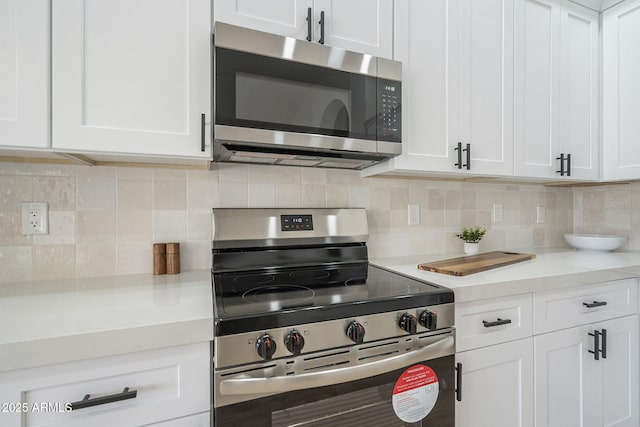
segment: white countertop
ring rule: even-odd
[[[565,250],[557,252],[541,253],[536,255],[536,259],[465,276],[455,276],[419,270],[416,266],[421,263],[456,257],[455,255],[432,257],[404,257],[372,259],[372,263],[391,270],[420,280],[438,284],[453,289],[455,293],[455,301],[458,302],[555,289],[640,276],[640,253],[628,252],[610,252]]]
[[[0,284],[0,372],[42,365],[72,361],[213,340],[212,296],[210,270],[197,270],[174,275],[153,276],[149,274]]]

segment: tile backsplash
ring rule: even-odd
[[[610,219],[628,228],[640,221],[628,212],[633,203],[640,203],[640,187],[623,187],[613,196],[602,190],[547,188],[541,185],[496,184],[392,178],[361,178],[358,171],[313,169],[307,168],[219,164],[214,171],[188,169],[85,166],[18,163],[0,163],[0,283],[14,281],[143,273],[152,273],[152,242],[181,242],[182,270],[209,268],[210,263],[211,207],[367,207],[370,233],[369,252],[371,257],[428,254],[456,254],[462,252],[462,242],[453,235],[462,226],[483,225],[490,230],[481,244],[481,250],[511,249],[565,245],[562,234],[573,231],[574,221],[580,230],[593,222],[604,226]],[[22,202],[49,202],[50,231],[49,235],[27,236],[21,235],[21,206]],[[420,225],[407,226],[407,204],[420,205]],[[503,223],[492,224],[492,204],[502,204],[504,211]],[[536,224],[536,206],[545,206],[546,224]]]

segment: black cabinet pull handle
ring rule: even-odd
[[[487,328],[489,327],[493,327],[512,323],[511,319],[505,319],[497,318],[497,320],[495,321],[491,321],[491,322],[483,320],[483,326]]]
[[[566,176],[571,176],[571,154],[567,154],[566,159],[567,165],[566,172]]]
[[[601,335],[600,331],[596,330],[595,329],[593,333],[588,333],[589,336],[593,336],[594,338],[594,351],[588,350],[589,353],[594,354],[594,360],[599,360],[601,351],[600,348],[600,335]]]
[[[470,170],[471,152],[470,148],[470,144],[466,144],[466,149],[462,150],[465,152],[466,152],[466,164],[462,165],[468,170]]]
[[[560,160],[560,170],[558,171],[556,171],[556,173],[560,173],[560,176],[565,176],[564,163],[565,160],[564,153],[562,153],[561,152],[560,157],[556,158],[556,160]]]
[[[583,303],[583,305],[587,308],[593,308],[597,307],[606,306],[607,304],[607,302],[603,301],[595,301],[594,299],[593,303]]]
[[[204,152],[205,150],[205,113],[201,114],[201,151]]]
[[[321,11],[319,25],[320,23],[320,29],[321,33],[320,38],[318,41],[320,44],[324,44],[324,37],[325,31],[324,27],[325,23],[324,15],[324,11]]]
[[[86,394],[82,400],[80,401],[70,403],[70,410],[77,410],[81,409],[115,402],[130,399],[137,398],[137,390],[130,390],[129,387],[125,387],[121,393],[99,397],[94,398],[90,398],[90,394]]]
[[[453,151],[457,151],[457,163],[454,164],[455,167],[456,165],[458,169],[462,169],[462,143],[458,141],[456,149],[455,147]]]
[[[460,402],[462,401],[462,363],[457,363],[455,369],[457,373],[456,380],[456,387],[455,391],[456,395],[456,400]]]
[[[306,17],[308,34],[306,40],[310,42],[312,41],[312,35],[311,37],[312,27],[312,9],[309,7],[307,11],[307,19]]]
[[[600,351],[603,359],[607,359],[607,331],[606,329],[602,329],[600,334],[602,339],[601,344],[601,349]]]

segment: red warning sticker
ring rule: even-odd
[[[419,364],[410,367],[399,377],[395,384],[392,397],[392,405],[397,416],[403,421],[407,423],[414,423],[420,421],[431,412],[437,400],[439,391],[439,384],[437,376],[431,368],[425,365]]]

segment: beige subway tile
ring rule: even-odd
[[[248,207],[253,208],[272,208],[276,206],[276,184],[268,183],[248,183]]]
[[[185,210],[187,205],[186,199],[187,197],[187,187],[186,180],[161,180],[155,179],[153,185],[153,209],[157,211],[162,210],[170,210],[174,211],[179,210]]]
[[[154,211],[153,216],[153,242],[181,242],[187,240],[187,212],[183,210],[181,211]]]
[[[326,185],[327,181],[327,170],[319,168],[302,168],[302,184],[315,185]]]
[[[32,280],[33,264],[33,257],[32,259],[33,250],[31,246],[0,246],[0,283],[5,283],[27,281]]]
[[[149,242],[119,242],[116,247],[116,271],[118,275],[131,274],[149,274],[153,273],[153,245]],[[182,255],[182,244],[181,246],[181,257]]]
[[[219,187],[220,207],[229,208],[244,208],[248,207],[248,184],[245,182],[222,182],[221,180]]]
[[[276,170],[273,166],[261,165],[249,165],[248,172],[248,182],[256,184],[276,184]]]
[[[100,176],[96,177],[78,177],[77,182],[77,206],[78,210],[114,210],[116,206],[116,179],[113,177],[105,177]],[[61,208],[55,210],[66,210]]]
[[[115,211],[77,211],[77,243],[110,243],[115,241]]]
[[[102,244],[100,243],[91,243],[89,244],[78,244],[76,247],[76,264],[75,273],[77,277],[84,277],[107,276],[116,274],[116,247],[115,243]]]
[[[357,186],[349,185],[349,207],[356,208],[370,208],[370,188],[367,186]]]
[[[276,168],[276,184],[295,185],[302,185],[302,168],[296,167],[279,166],[274,168]]]
[[[34,246],[32,250],[33,262],[33,280],[54,279],[70,278],[74,277],[75,259],[75,245],[44,245],[40,246]]]
[[[153,213],[151,210],[131,209],[119,209],[117,212],[117,242],[151,242],[153,235]]]
[[[188,211],[187,225],[188,229],[187,240],[205,240],[212,241],[212,216],[210,211]]]
[[[14,211],[21,210],[21,204],[25,202],[31,202],[36,201],[34,198],[32,192],[32,186],[33,178],[29,176],[20,176],[0,175],[0,210],[5,211]],[[42,193],[38,193],[38,197],[43,197]],[[37,201],[47,201],[47,199],[42,199]]]
[[[238,183],[248,183],[248,165],[236,164],[218,164],[218,174],[220,182],[231,183],[233,182]]]
[[[390,195],[391,210],[406,210],[409,203],[409,189],[400,187],[393,187],[389,189]]]
[[[187,183],[187,206],[189,210],[208,210],[219,206],[219,188],[218,181],[213,179],[189,179]]]
[[[316,185],[302,184],[302,207],[313,208],[324,208],[326,205],[326,185]]]
[[[118,210],[123,209],[146,209],[151,210],[153,206],[153,182],[148,179],[119,179],[117,182],[117,196],[116,201]]]
[[[302,202],[302,186],[299,184],[283,184],[279,183],[276,187],[276,207],[286,208],[289,207],[293,208],[301,206]]]
[[[185,243],[181,249],[181,271],[185,271],[211,268],[211,239],[206,240],[191,240]]]
[[[428,208],[430,211],[443,210],[445,209],[445,192],[440,189],[428,189]]]
[[[326,202],[326,206],[329,208],[341,208],[348,207],[348,200],[349,196],[348,191],[348,187],[345,185],[327,185]]]
[[[11,246],[21,246],[30,245],[32,241],[30,236],[24,236],[22,233],[22,219],[21,210],[0,210],[0,247]]]

